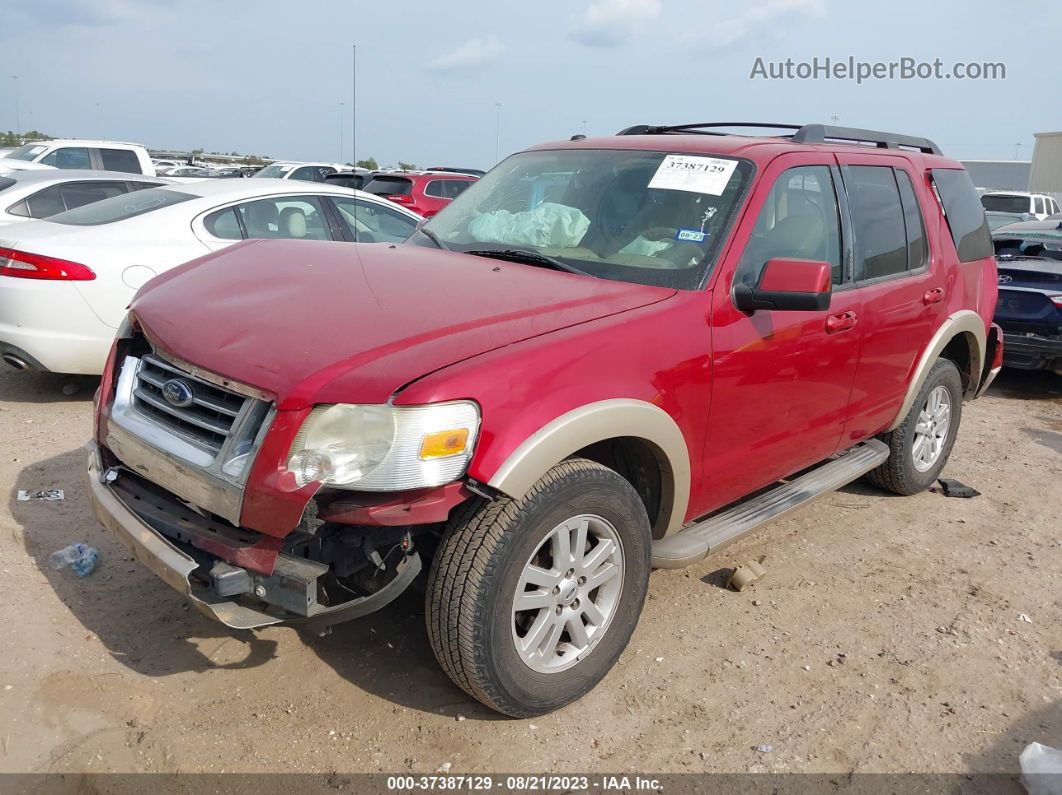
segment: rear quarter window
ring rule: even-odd
[[[129,173],[142,173],[142,171],[139,160],[135,152],[128,150],[124,150],[103,148],[99,150],[102,158],[103,167],[105,170]]]
[[[932,169],[933,181],[944,210],[947,223],[961,262],[969,262],[993,256],[993,248],[988,224],[983,207],[968,173],[960,169]]]
[[[50,220],[56,223],[80,226],[93,226],[111,223],[142,215],[196,198],[194,195],[162,188],[151,188],[106,199],[53,216]]]

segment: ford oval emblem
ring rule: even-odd
[[[194,398],[194,394],[190,386],[183,380],[176,378],[167,381],[163,384],[161,390],[163,396],[168,403],[177,408],[184,408],[192,405]]]

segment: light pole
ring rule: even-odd
[[[13,82],[14,101],[16,126],[16,135],[21,141],[20,117],[19,108],[17,75],[12,75],[11,78]]]
[[[495,163],[500,162],[500,140],[503,102],[497,101],[495,105],[497,109],[496,126],[496,144]]]
[[[338,162],[343,164],[344,136],[344,126],[345,104],[342,100],[339,104],[339,158]]]

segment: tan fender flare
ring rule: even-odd
[[[489,486],[513,498],[520,498],[552,467],[579,450],[594,443],[621,437],[634,437],[645,441],[654,449],[661,469],[661,511],[653,535],[673,533],[682,526],[688,506],[691,477],[690,459],[685,437],[672,417],[656,405],[636,399],[610,399],[589,404],[572,410],[551,421],[522,442],[509,456],[489,480]]]
[[[965,335],[970,351],[970,377],[965,396],[966,399],[973,399],[980,384],[986,348],[986,332],[985,321],[973,310],[961,310],[949,316],[933,336],[918,363],[904,399],[894,420],[886,430],[891,431],[900,425],[912,406],[926,379],[931,368],[946,346],[957,336]]]

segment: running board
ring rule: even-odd
[[[681,568],[692,564],[766,523],[855,480],[886,461],[889,455],[889,447],[877,439],[870,439],[792,480],[777,486],[759,495],[724,510],[675,534],[654,542],[652,548],[652,567],[657,568]]]

